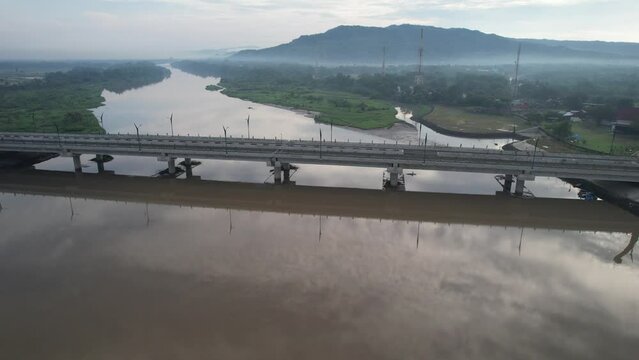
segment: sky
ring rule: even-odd
[[[639,0],[458,0],[253,0],[0,0],[0,59],[130,59],[184,57],[196,50],[247,47],[266,47],[288,42],[302,35],[319,33],[340,25],[386,26],[405,23],[446,27],[462,27],[510,37],[639,42]]]

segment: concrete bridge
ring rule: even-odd
[[[176,158],[184,158],[187,167],[192,159],[221,159],[265,162],[269,166],[273,167],[275,183],[288,181],[292,164],[319,164],[386,168],[389,174],[389,186],[397,187],[404,169],[415,169],[500,174],[506,175],[504,189],[511,192],[513,182],[516,182],[515,193],[521,195],[524,189],[524,182],[533,180],[538,176],[634,182],[639,182],[639,162],[637,158],[630,157],[553,153],[534,151],[519,152],[470,148],[454,148],[437,146],[351,142],[337,142],[271,139],[144,135],[101,135],[34,133],[0,133],[0,151],[55,153],[73,158],[75,170],[81,172],[80,154],[95,154],[99,169],[103,169],[103,155],[144,156],[167,162],[168,172],[174,175]]]
[[[270,184],[253,184],[191,179],[173,179],[117,175],[107,172],[100,174],[83,174],[79,176],[69,172],[38,170],[21,171],[0,173],[0,193],[13,193],[102,200],[133,203],[143,203],[308,215],[363,218],[436,223],[528,228],[635,233],[639,233],[639,223],[634,215],[606,202],[543,198],[523,199],[508,196],[452,194],[419,192],[387,192],[376,190],[298,186],[283,187]]]

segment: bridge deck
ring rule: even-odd
[[[134,135],[41,134],[37,133],[0,133],[0,151],[13,151],[58,153],[62,155],[81,154],[102,154],[164,158],[173,157],[203,159],[220,159],[270,162],[277,158],[280,162],[374,167],[388,167],[395,164],[404,169],[418,169],[518,175],[522,174],[542,176],[635,182],[639,182],[639,160],[631,157],[535,152],[520,152],[497,150],[397,144],[311,141],[297,140],[222,138],[214,137]]]

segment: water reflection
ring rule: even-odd
[[[299,358],[323,359],[380,358],[591,358],[624,359],[639,340],[638,264],[630,262],[611,267],[611,260],[628,242],[628,233],[551,230],[527,227],[521,252],[515,247],[522,235],[521,226],[499,226],[413,221],[192,207],[190,202],[172,205],[73,199],[75,217],[69,220],[67,197],[2,194],[0,200],[6,207],[0,216],[0,292],[0,347],[6,357],[52,359],[148,356],[154,358]],[[421,207],[442,209],[434,197]],[[155,196],[159,199],[176,193],[174,189]],[[354,204],[333,204],[348,209]],[[384,209],[371,209],[385,216]]]
[[[614,262],[620,264],[622,263],[622,258],[627,255],[629,254],[631,261],[634,261],[633,256],[633,251],[636,244],[639,238],[639,232],[634,232],[632,235],[630,240],[627,246],[618,254],[614,257]]]
[[[318,215],[359,217],[414,221],[426,221],[561,229],[603,231],[631,231],[635,229],[636,217],[607,203],[556,199],[522,199],[503,196],[499,192],[492,196],[391,192],[300,186],[292,184],[286,185],[262,185],[204,180],[198,178],[174,179],[125,176],[111,173],[93,174],[83,174],[38,170],[24,170],[0,174],[0,191],[27,194],[50,195],[68,197],[72,220],[75,213],[71,197],[89,198],[131,202],[183,205],[248,210],[270,211]],[[232,231],[232,215],[229,210],[229,226]]]

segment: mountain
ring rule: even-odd
[[[388,27],[340,26],[319,34],[302,36],[288,43],[265,49],[241,51],[233,55],[231,59],[246,61],[260,61],[330,65],[379,65],[382,61],[383,48],[386,47],[386,63],[394,65],[416,64],[419,60],[420,32],[424,30],[424,64],[489,64],[510,63],[514,61],[518,45],[522,42],[522,55],[526,62],[629,62],[639,60],[639,44],[540,40],[521,40],[459,28],[448,29],[429,26],[407,25],[393,25]]]
[[[576,50],[596,52],[617,55],[626,57],[639,58],[639,43],[619,42],[589,41],[569,41],[551,40],[545,39],[541,40],[537,39],[522,39],[523,42],[533,43],[554,46],[561,46]]]
[[[245,50],[253,50],[259,48],[256,46],[245,46],[243,47],[226,48],[212,49],[205,49],[185,52],[182,56],[192,59],[216,59],[225,58],[235,54],[240,51]]]

